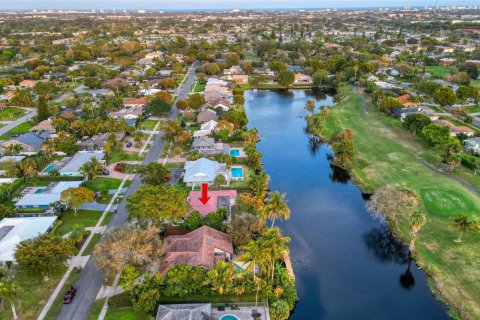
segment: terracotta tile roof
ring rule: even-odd
[[[140,97],[142,98],[124,98],[123,103],[125,105],[144,105],[146,104],[146,100],[145,97]]]
[[[164,263],[160,268],[160,273],[165,274],[169,268],[177,264],[186,264],[190,266],[201,266],[207,268],[212,268],[217,260],[215,253],[222,252],[233,255],[233,246],[229,235],[207,226],[203,226],[183,236],[173,236],[165,238],[165,256]]]
[[[407,94],[403,94],[405,95],[400,96],[397,98],[399,102],[405,105],[406,104],[409,102],[409,97],[411,97]]]

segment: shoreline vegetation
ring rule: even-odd
[[[439,157],[418,138],[404,129],[399,121],[379,112],[369,97],[353,91],[346,86],[344,98],[331,108],[320,133],[314,134],[329,144],[340,130],[351,130],[354,136],[353,143],[355,152],[354,159],[347,167],[352,176],[352,180],[362,192],[370,194],[385,186],[397,187],[412,192],[418,196],[420,208],[426,214],[427,222],[418,233],[414,258],[417,264],[430,277],[429,284],[433,293],[450,307],[449,315],[455,318],[474,319],[480,317],[480,271],[478,267],[480,260],[477,244],[480,237],[476,234],[467,234],[462,244],[454,241],[459,234],[448,227],[457,214],[465,213],[471,218],[480,206],[480,201],[477,194],[451,178],[440,174],[423,165],[422,160],[434,165],[440,162]],[[397,223],[389,223],[392,232],[407,245],[412,239],[411,225],[406,221],[400,219]],[[365,99],[366,106],[362,106],[362,99]]]

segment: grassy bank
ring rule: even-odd
[[[376,111],[367,98],[368,113],[363,113],[361,107],[361,99],[348,89],[348,97],[334,108],[328,117],[323,134],[328,140],[335,131],[350,128],[354,133],[354,142],[356,156],[351,169],[355,181],[364,191],[371,192],[381,186],[392,185],[407,188],[417,193],[428,216],[428,222],[420,232],[417,244],[417,260],[434,280],[436,289],[441,292],[443,297],[455,305],[464,318],[480,319],[480,253],[478,246],[480,235],[466,235],[462,244],[453,241],[459,234],[448,227],[456,215],[464,213],[472,217],[478,212],[480,201],[477,195],[459,183],[426,168],[418,159],[424,159],[435,165],[439,157],[418,138],[403,129],[399,121]],[[397,232],[402,239],[410,239],[410,228],[406,225],[400,225]]]

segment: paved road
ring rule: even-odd
[[[63,320],[79,320],[87,319],[89,312],[104,281],[104,277],[101,271],[96,268],[93,262],[93,259],[89,259],[74,285],[77,289],[77,293],[75,298],[71,304],[63,305],[56,319]],[[136,191],[140,186],[141,183],[140,178],[137,174],[129,187],[122,202],[118,205],[116,214],[111,219],[107,227],[107,229],[125,224],[127,222],[128,214],[126,208],[126,203],[125,199]],[[156,137],[150,149],[143,160],[142,164],[146,164],[158,161],[166,143],[160,138],[164,135],[160,133]],[[177,91],[178,99],[182,99],[186,98],[196,77],[194,69],[192,67],[184,83]],[[168,119],[176,120],[179,112],[174,105]]]
[[[26,111],[28,112],[23,116],[8,124],[1,128],[0,129],[0,135],[2,135],[14,128],[22,123],[27,121],[31,119],[38,114],[36,108],[30,111]]]

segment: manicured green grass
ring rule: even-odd
[[[203,92],[205,90],[206,84],[204,83],[197,82],[194,87],[193,90],[193,92],[199,93],[197,92]]]
[[[92,237],[92,238],[88,245],[84,251],[82,255],[82,256],[86,256],[90,255],[93,251],[94,247],[97,243],[101,237],[103,235],[101,234],[95,233]]]
[[[18,316],[23,320],[31,320],[36,319],[56,286],[66,270],[66,267],[65,267],[50,273],[48,281],[43,281],[43,277],[38,273],[28,273],[22,270],[16,270],[15,277],[14,283],[18,294],[17,302],[15,305]],[[10,306],[9,304],[5,304],[5,310],[0,313],[0,320],[8,320],[13,319]]]
[[[181,163],[167,163],[165,166],[165,168],[169,169],[178,168],[184,168],[185,163],[179,162]]]
[[[3,121],[10,121],[15,120],[25,115],[26,111],[22,109],[13,107],[8,107],[1,110],[0,111],[0,120]]]
[[[480,88],[480,80],[478,79],[474,80],[471,80],[470,83],[471,85],[476,87]]]
[[[93,180],[89,180],[84,182],[85,187],[89,188],[90,189],[95,192],[98,192],[103,190],[118,189],[122,181],[121,179],[109,178],[104,177],[100,177]]]
[[[111,309],[109,308],[105,317],[105,320],[115,320],[119,319],[126,320],[147,320],[154,319],[154,317],[150,315],[143,313],[136,312],[132,307],[128,307],[130,308],[115,309]]]
[[[115,151],[114,153],[113,151],[109,160],[109,163],[114,163],[123,161],[132,161],[136,160],[137,156],[138,156],[138,152],[131,152],[119,151]],[[121,156],[123,154],[127,154],[128,156],[129,157],[125,160],[122,159]]]
[[[25,122],[24,122],[10,130],[9,132],[14,133],[19,133],[28,132],[32,127],[33,129],[34,125],[31,121],[27,121]]]
[[[142,122],[140,128],[143,130],[154,130],[155,126],[157,125],[158,121],[156,120],[147,119]]]
[[[78,225],[85,227],[94,227],[103,212],[102,211],[84,210],[79,210],[76,216],[72,212],[68,211],[62,214],[61,218],[62,224],[56,229],[55,233],[62,236],[66,234],[72,230],[73,226]]]
[[[419,161],[420,156],[434,164],[438,161],[439,157],[430,147],[425,145],[421,140],[403,129],[399,121],[380,113],[369,103],[370,112],[366,114],[361,111],[361,99],[348,90],[349,97],[334,107],[328,117],[323,135],[329,139],[335,131],[350,128],[354,133],[355,159],[352,164],[352,172],[356,183],[366,192],[371,192],[382,186],[391,185],[410,189],[419,195],[424,210],[427,214],[427,224],[420,230],[417,242],[417,259],[427,273],[434,278],[437,289],[458,307],[463,306],[463,312],[471,318],[480,318],[480,313],[480,257],[478,247],[480,234],[470,234],[465,236],[461,244],[454,242],[458,235],[456,231],[449,228],[455,215],[464,213],[473,218],[480,206],[480,199],[477,195],[456,181],[425,168]],[[399,236],[407,241],[410,237],[410,225],[405,221],[401,221],[397,229]]]
[[[454,67],[442,66],[427,66],[426,69],[428,72],[435,76],[442,77],[444,77],[456,71],[456,68]]]
[[[466,106],[465,109],[468,113],[475,113],[480,112],[480,106],[474,105],[468,105],[470,106]]]

